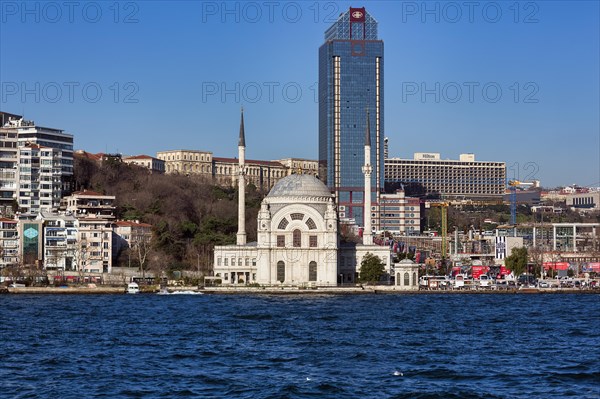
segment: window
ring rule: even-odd
[[[282,230],[286,228],[289,223],[289,221],[285,218],[281,220],[278,226],[278,229]]]
[[[250,265],[249,261],[250,263],[250,259],[249,258],[245,258],[245,266],[249,266]]]
[[[290,216],[292,220],[302,220],[304,217],[305,216],[301,213],[292,213]]]
[[[224,258],[224,266],[228,266],[228,258]]]
[[[221,266],[221,257],[218,257],[217,260],[217,266]]]
[[[311,261],[309,264],[309,281],[317,281],[317,265],[315,261]]]
[[[277,238],[277,247],[285,247],[285,236],[283,235],[278,235]]]
[[[293,232],[293,236],[292,243],[293,247],[301,247],[301,231],[297,229],[296,228]]]
[[[306,222],[306,224],[310,230],[312,230],[316,229],[316,225],[314,221],[310,218],[308,218]]]
[[[415,272],[413,272],[413,285],[417,285],[417,273]]]
[[[231,260],[231,266],[235,266],[236,264],[236,258],[232,257]]]
[[[408,272],[405,272],[404,275],[404,286],[409,286],[410,284],[410,277]]]
[[[243,265],[242,260],[242,258],[238,258],[238,266],[242,266]]]
[[[277,264],[277,281],[278,281],[282,283],[285,281],[285,264],[283,261],[279,261]]]
[[[317,236],[313,235],[312,235],[310,236],[309,237],[309,247],[313,248],[317,247]]]
[[[256,258],[253,258],[252,261],[252,266],[256,266]]]

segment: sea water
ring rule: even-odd
[[[525,295],[314,295],[288,296],[244,295],[1,295],[2,318],[0,332],[0,397],[7,398],[526,398],[600,398],[600,295],[551,294]]]

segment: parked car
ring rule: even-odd
[[[524,274],[518,277],[518,285],[521,286],[535,287],[537,284],[537,279],[532,275],[528,274]]]
[[[479,276],[479,283],[480,287],[484,287],[486,288],[490,287],[491,283],[491,281],[488,275],[487,274],[483,274]]]

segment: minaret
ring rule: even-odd
[[[243,107],[241,113],[241,117],[238,147],[238,156],[239,160],[238,173],[238,222],[237,245],[246,245],[245,216],[245,135],[244,128]]]
[[[363,217],[364,221],[363,238],[363,245],[372,245],[373,243],[371,220],[371,173],[372,173],[371,156],[370,120],[369,112],[367,109],[367,114],[365,136],[364,152],[365,163],[362,169],[365,176],[364,185],[364,204]]]

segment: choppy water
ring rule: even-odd
[[[0,335],[0,396],[10,398],[456,398],[600,398],[600,295],[425,295],[287,296],[147,295],[127,296],[7,296],[0,297],[2,316]]]

